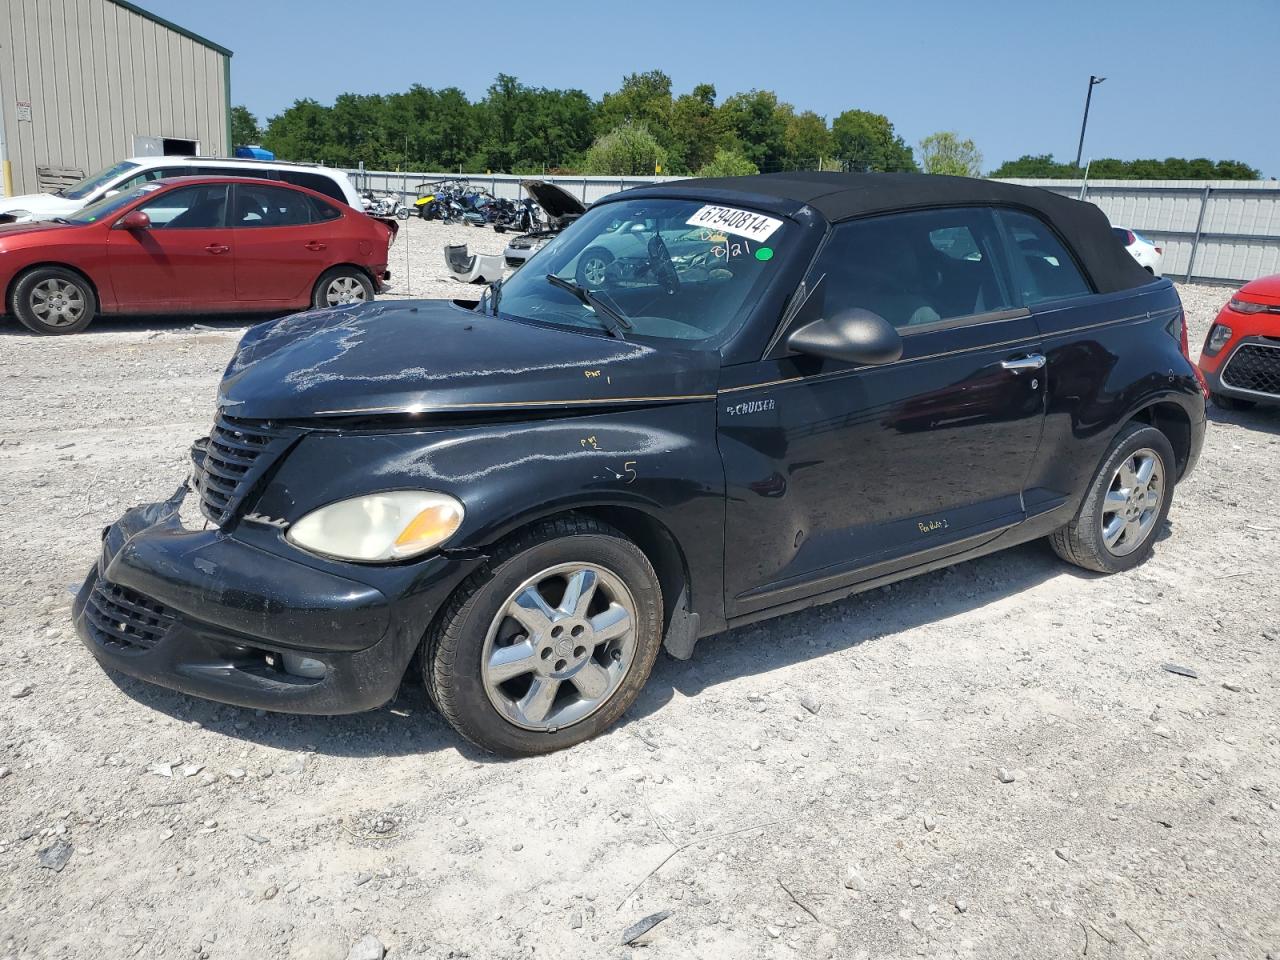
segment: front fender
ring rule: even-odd
[[[684,556],[689,576],[692,608],[708,626],[723,623],[723,534],[725,483],[715,439],[715,407],[711,401],[635,408],[590,415],[385,432],[316,432],[307,434],[281,465],[252,510],[290,523],[322,505],[355,496],[396,489],[426,489],[452,494],[466,506],[463,524],[447,546],[450,551],[485,552],[509,534],[540,519],[576,509],[606,508],[639,511],[667,530]]]

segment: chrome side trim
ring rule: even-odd
[[[418,406],[393,406],[337,409],[314,411],[313,416],[345,415],[383,413],[428,413],[442,411],[459,411],[489,409],[512,409],[554,406],[563,407],[658,403],[678,401],[716,400],[716,394],[700,394],[646,397],[595,398],[558,400],[540,400],[438,404]]]
[[[1157,319],[1167,315],[1171,317],[1181,308],[1171,308],[1157,312],[1148,311],[1129,316],[1054,332],[1047,335],[1037,334],[1012,340],[981,344],[962,348],[898,360],[888,364],[876,365],[863,365],[825,374],[817,374],[809,377],[799,376],[734,387],[722,388],[717,392],[721,395],[755,389],[778,386],[802,381],[819,382],[851,375],[868,369],[889,367],[937,359],[975,351],[1011,347],[1027,343],[1048,341],[1070,336],[1086,331],[1138,321]],[[1007,322],[1003,320],[987,322]]]

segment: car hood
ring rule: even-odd
[[[82,201],[70,200],[47,193],[41,193],[0,198],[0,214],[6,214],[11,211],[20,210],[28,211],[36,217],[59,216],[79,209],[82,205]]]
[[[32,235],[43,235],[46,239],[52,232],[76,229],[84,225],[33,221],[23,221],[10,223],[0,223],[0,250],[9,247],[14,240],[25,239]]]
[[[372,303],[302,313],[257,326],[244,336],[224,375],[218,401],[228,415],[254,419],[284,419],[412,414],[504,414],[569,412],[622,406],[713,399],[720,369],[718,351],[658,348],[630,341],[487,316],[447,301],[401,301]]]
[[[585,212],[586,207],[582,202],[562,188],[550,182],[539,180],[524,180],[521,184],[524,189],[551,218],[558,218],[569,216],[579,216]]]
[[[1280,274],[1263,277],[1252,281],[1240,288],[1236,295],[1245,300],[1272,305],[1280,305]]]

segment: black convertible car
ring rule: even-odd
[[[195,695],[272,710],[330,714],[374,708],[392,698],[411,664],[443,714],[465,737],[490,750],[519,755],[563,748],[608,728],[636,697],[662,645],[688,658],[696,639],[1045,536],[1065,560],[1104,573],[1127,570],[1149,557],[1178,482],[1196,463],[1205,430],[1204,392],[1187,354],[1181,302],[1169,281],[1151,279],[1116,242],[1097,208],[1032,188],[943,176],[826,174],[682,181],[627,191],[599,202],[481,302],[380,302],[301,313],[250,330],[225,371],[212,433],[193,447],[193,476],[169,501],[131,509],[104,531],[100,554],[73,607],[79,635],[103,665]],[[181,500],[193,491],[206,520],[186,520]]]

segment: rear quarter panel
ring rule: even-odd
[[[1181,322],[1181,304],[1171,283],[1162,280],[1130,290],[1043,305],[1034,312],[1042,334],[1047,366],[1046,418],[1043,439],[1025,486],[1028,515],[1060,510],[1070,516],[1077,508],[1089,481],[1118,431],[1141,410],[1160,402],[1175,402],[1188,415],[1194,437],[1202,436],[1205,419],[1204,398],[1191,363],[1181,353],[1177,324]]]

